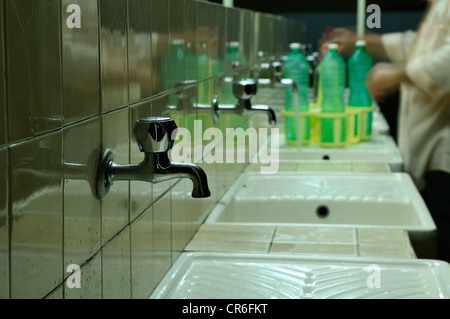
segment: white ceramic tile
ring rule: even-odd
[[[414,258],[414,257],[405,245],[405,247],[392,246],[386,245],[366,245],[358,247],[360,257],[369,257],[390,258]]]
[[[270,253],[299,253],[308,254],[331,255],[338,255],[357,256],[357,249],[356,245],[348,244],[320,244],[302,243],[296,242],[292,243],[282,242],[274,242],[270,249]]]
[[[273,240],[275,242],[287,242],[310,243],[331,243],[352,244],[356,245],[356,232],[354,228],[326,227],[327,226],[319,227],[307,227],[295,226],[278,226]]]
[[[380,243],[384,243],[384,245],[389,246],[402,247],[406,247],[404,232],[403,230],[384,229],[380,228],[379,229],[367,228],[358,228],[358,245],[380,245]]]
[[[200,241],[192,240],[186,248],[186,251],[217,251],[240,252],[259,252],[264,253],[268,252],[270,246],[270,242],[246,241],[240,241],[236,240],[232,241]]]
[[[195,236],[195,240],[208,241],[250,241],[271,242],[275,230],[275,226],[263,226],[257,225],[253,226],[245,225],[225,225],[203,224],[198,231]]]

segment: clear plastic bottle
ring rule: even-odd
[[[323,97],[321,103],[321,110],[322,114],[321,123],[321,146],[328,147],[340,147],[345,146],[346,138],[346,119],[344,115],[346,110],[344,99],[344,95],[346,84],[346,64],[342,57],[338,53],[338,44],[328,44],[328,53],[321,62],[320,71],[321,75],[320,78]]]
[[[301,117],[298,112],[305,112],[309,111],[309,102],[308,98],[309,84],[309,63],[301,52],[301,47],[300,43],[290,43],[290,51],[288,56],[284,63],[285,68],[283,77],[293,80],[296,84],[297,91],[295,92],[292,87],[286,87],[285,110],[289,112],[295,112],[295,116],[285,116],[285,131],[287,144],[293,144],[299,142],[302,144],[308,144],[310,140],[310,129],[309,116]]]
[[[356,51],[353,53],[348,62],[349,80],[350,93],[348,106],[355,107],[372,107],[372,98],[366,86],[366,82],[365,81],[366,77],[373,65],[373,59],[366,50],[366,42],[361,40],[356,42]],[[368,115],[362,120],[363,125],[362,140],[371,135],[372,127],[372,112],[362,113]],[[355,130],[359,129],[355,124]],[[356,118],[355,123],[359,122]]]

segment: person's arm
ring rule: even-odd
[[[366,43],[366,49],[369,54],[376,59],[387,60],[393,62],[404,62],[413,42],[416,33],[413,31],[407,31],[403,32],[380,34],[367,32],[364,36],[364,39]],[[358,38],[357,34],[352,30],[344,28],[336,28],[328,35],[321,40],[326,43],[337,43],[339,47],[339,52],[344,55],[349,55],[353,53],[356,48],[355,44]]]
[[[435,50],[431,50],[423,56],[408,61],[405,70],[407,75],[411,82],[427,94],[437,99],[450,95],[450,43],[446,42],[443,46]]]
[[[416,36],[416,31],[407,31],[401,32],[389,33],[382,35],[380,39],[388,60],[395,63],[403,63],[406,61]]]
[[[401,83],[412,83],[406,71],[406,63],[377,63],[371,70],[367,77],[366,82],[367,87],[369,91],[373,97],[377,102],[382,102],[390,95],[395,92],[399,89]]]
[[[336,28],[324,39],[325,43],[337,43],[339,52],[344,55],[349,55],[353,53],[356,48],[355,44],[358,39],[357,34],[353,31],[349,29],[343,28]],[[366,44],[366,49],[370,55],[376,58],[381,59],[389,59],[383,45],[382,35],[374,33],[366,33],[364,37]]]
[[[450,95],[450,43],[446,43],[438,49],[431,50],[423,56],[411,59],[404,63],[380,63],[374,66],[369,75],[367,81],[367,87],[377,101],[381,101],[388,95],[397,89],[401,83],[409,83],[415,86],[431,97],[437,100]]]

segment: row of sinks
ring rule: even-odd
[[[402,173],[357,174],[353,173],[293,173],[283,172],[273,175],[262,175],[258,173],[243,173],[212,211],[205,223],[228,224],[232,223],[247,224],[292,224],[317,226],[322,225],[337,227],[370,227],[407,230],[416,252],[421,257],[434,257],[436,227],[426,206],[408,174]]]
[[[403,162],[398,149],[392,137],[388,135],[376,135],[371,138],[370,142],[353,145],[349,145],[344,148],[323,148],[316,145],[312,145],[302,148],[283,145],[282,139],[280,142],[279,157],[279,161],[283,163],[289,163],[294,162],[298,163],[309,162],[329,162],[340,163],[344,162],[361,163],[370,163],[377,164],[384,163],[389,165],[390,169],[394,172],[400,172],[403,168]]]
[[[280,145],[279,162],[347,162],[386,163],[392,172],[378,173],[322,172],[280,172],[270,175],[248,172],[242,173],[209,215],[204,224],[227,225],[285,225],[397,229],[407,231],[418,259],[320,256],[304,254],[251,254],[215,252],[184,252],[156,289],[150,298],[324,298],[450,298],[450,266],[446,262],[434,260],[436,251],[436,227],[426,206],[409,175],[402,172],[403,162],[391,136],[379,134],[372,137],[371,141],[339,149],[328,149],[312,146],[302,148]],[[380,281],[376,289],[369,282],[371,271],[378,271]]]

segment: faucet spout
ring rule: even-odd
[[[217,119],[219,112],[229,113],[233,113],[239,115],[250,114],[256,112],[262,112],[268,114],[269,124],[276,124],[276,116],[274,110],[268,106],[264,105],[252,105],[251,100],[252,96],[256,94],[257,88],[256,82],[250,79],[246,79],[248,80],[243,80],[233,83],[233,94],[238,100],[235,105],[220,105],[216,96],[214,99],[213,107],[215,114],[215,119]]]
[[[248,108],[245,108],[249,111],[256,112],[262,112],[267,114],[269,120],[269,124],[276,124],[276,115],[274,110],[268,106],[266,105],[252,105]]]
[[[171,162],[166,153],[162,153],[158,154],[155,154],[155,161],[154,165],[155,171],[153,177],[153,182],[156,183],[158,182],[176,178],[189,178],[193,184],[192,197],[197,198],[205,198],[211,195],[210,191],[208,187],[207,177],[203,169],[196,165],[195,164]]]

